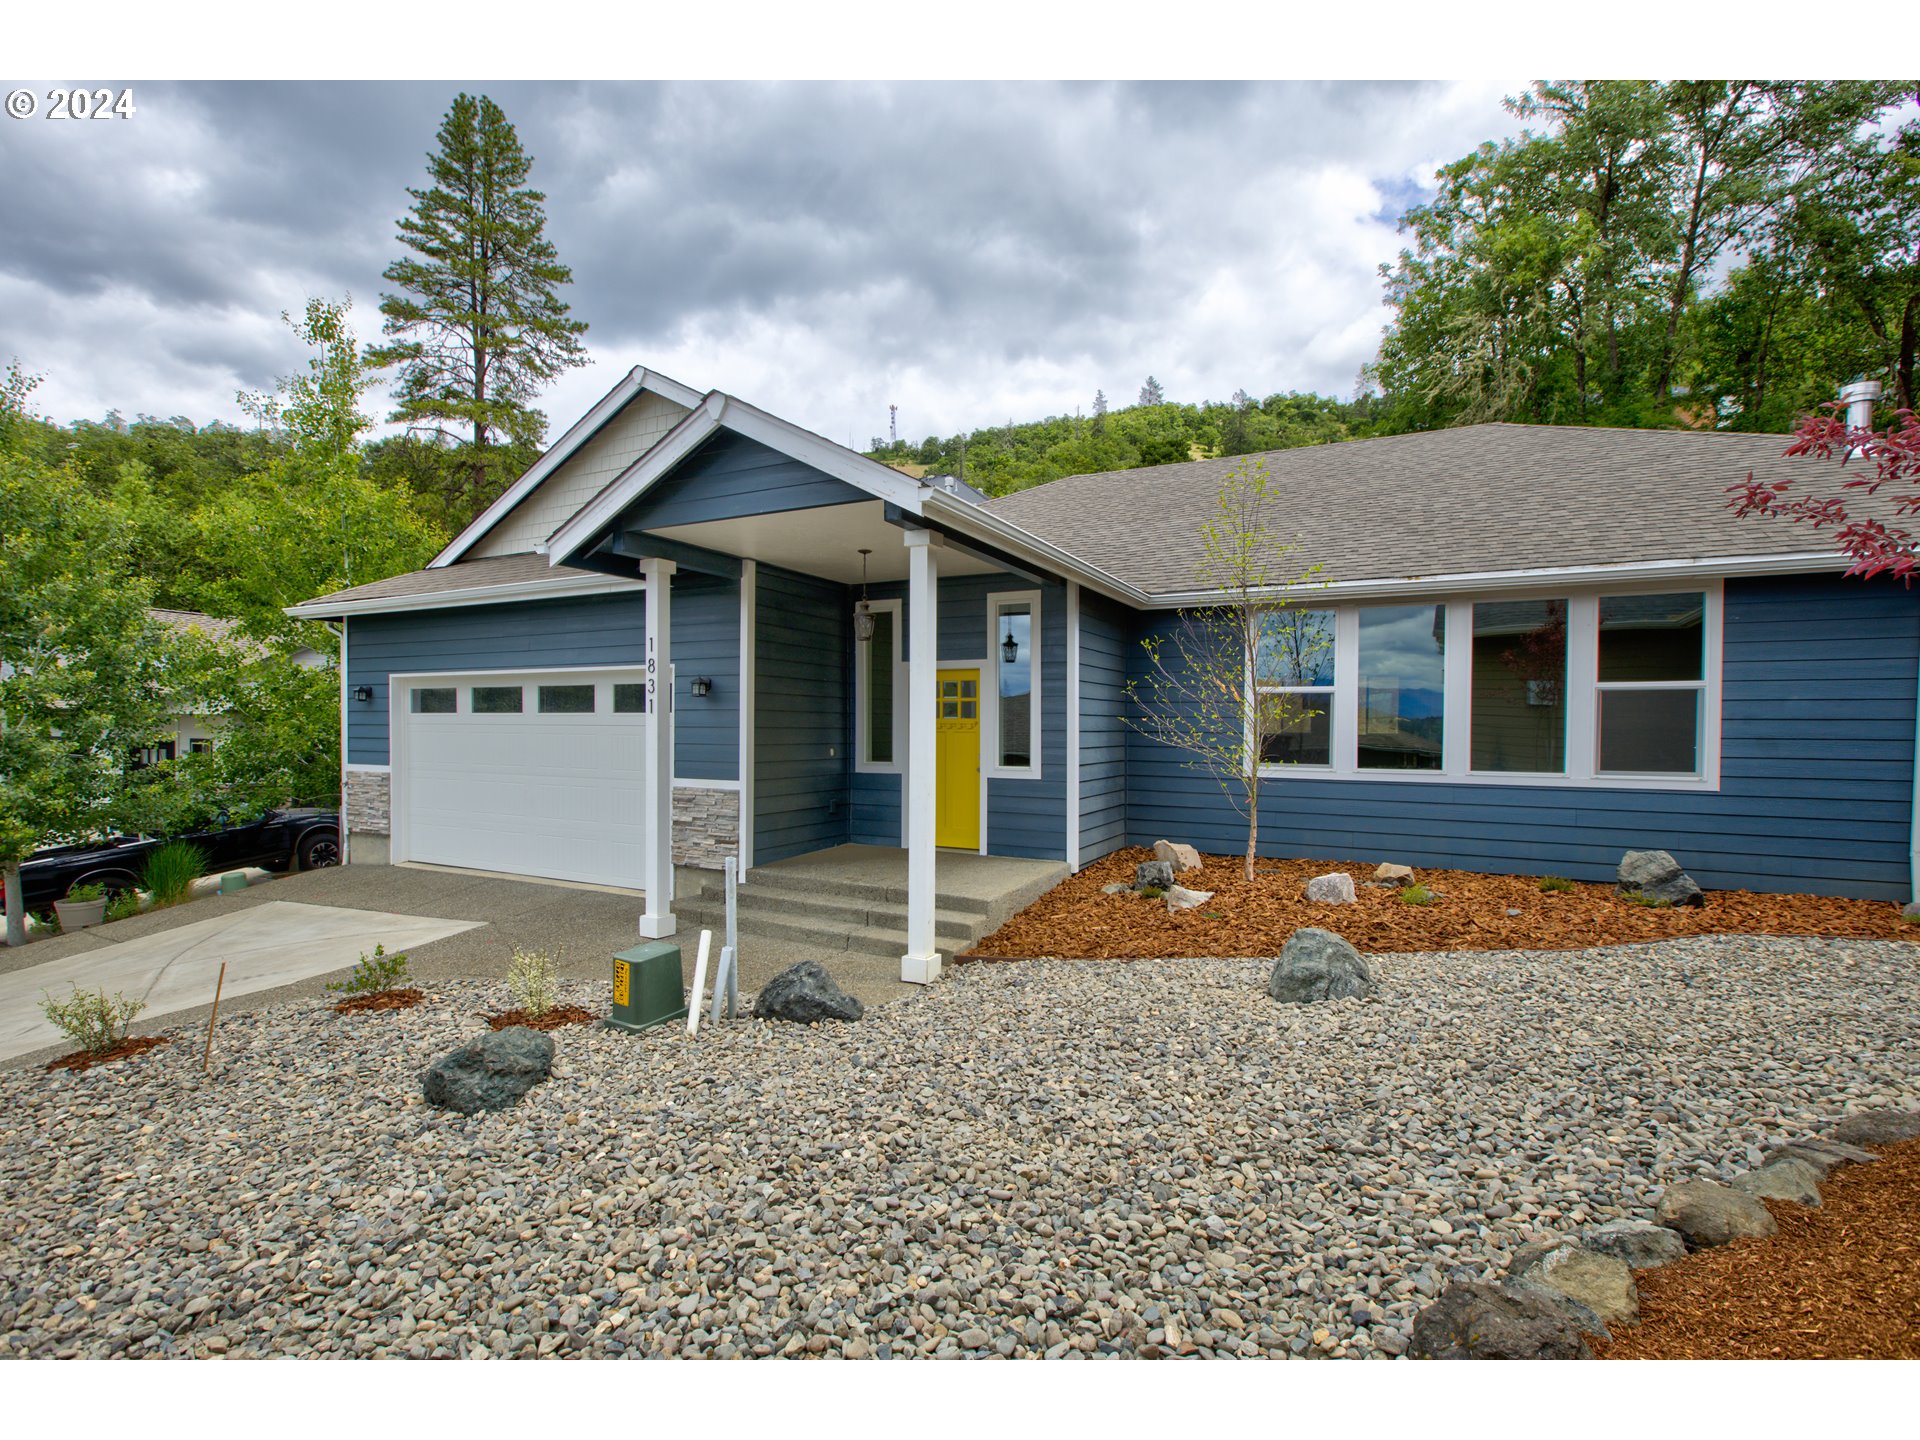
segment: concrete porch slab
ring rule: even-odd
[[[114,944],[101,944],[82,953],[0,974],[0,1061],[58,1044],[62,1037],[40,1012],[43,994],[62,997],[75,987],[142,999],[147,1007],[135,1024],[209,1003],[222,962],[227,966],[223,995],[238,996],[276,988],[350,966],[380,943],[392,954],[475,928],[480,923],[281,901],[272,901]]]

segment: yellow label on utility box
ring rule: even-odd
[[[617,1006],[627,1006],[629,1002],[630,966],[626,961],[614,960],[613,1001]]]

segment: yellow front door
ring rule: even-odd
[[[980,842],[980,723],[979,670],[940,670],[937,730],[936,842],[937,846],[977,850]]]

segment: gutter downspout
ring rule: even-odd
[[[340,864],[343,868],[349,862],[350,834],[347,799],[347,768],[349,752],[348,665],[348,618],[342,616],[337,631],[340,641],[339,663],[340,681],[340,768],[338,837]],[[335,629],[333,625],[327,623],[327,629]]]

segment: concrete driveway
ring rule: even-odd
[[[197,920],[190,918],[202,905],[178,907],[185,923],[0,975],[0,1061],[58,1045],[63,1037],[41,1012],[44,995],[63,998],[75,987],[143,1001],[142,1021],[209,1004],[224,964],[223,1002],[347,969],[380,944],[393,954],[477,927],[478,923],[275,900],[249,907],[220,910]]]
[[[213,897],[12,949],[0,948],[1,1018],[23,1003],[37,1024],[42,990],[65,995],[70,979],[89,989],[137,993],[133,982],[101,978],[117,974],[115,954],[122,946],[288,901],[295,910],[324,907],[440,926],[439,938],[406,940],[414,980],[477,979],[503,981],[513,949],[538,949],[556,955],[561,976],[610,982],[612,955],[640,943],[636,921],[644,906],[639,893],[506,878],[480,872],[372,865],[335,868],[282,877],[234,895]],[[396,942],[383,933],[350,950],[344,944],[329,969],[296,973],[268,968],[258,989],[236,994],[233,962],[212,943],[193,951],[198,969],[183,969],[176,1002],[192,1001],[164,1013],[168,1027],[205,1019],[221,958],[230,964],[222,1011],[325,995],[324,983],[343,974],[376,939],[393,952]],[[812,958],[827,966],[847,989],[870,1005],[903,997],[917,989],[851,962],[846,951],[829,952],[757,937],[741,959],[740,988],[749,992],[796,960]],[[48,1043],[29,1054],[0,1043],[0,1065],[51,1059],[70,1047]],[[697,934],[673,936],[682,949],[686,983],[691,983]],[[151,1003],[134,1028],[156,1021],[163,1012]],[[0,1017],[0,1042],[12,1033]]]

